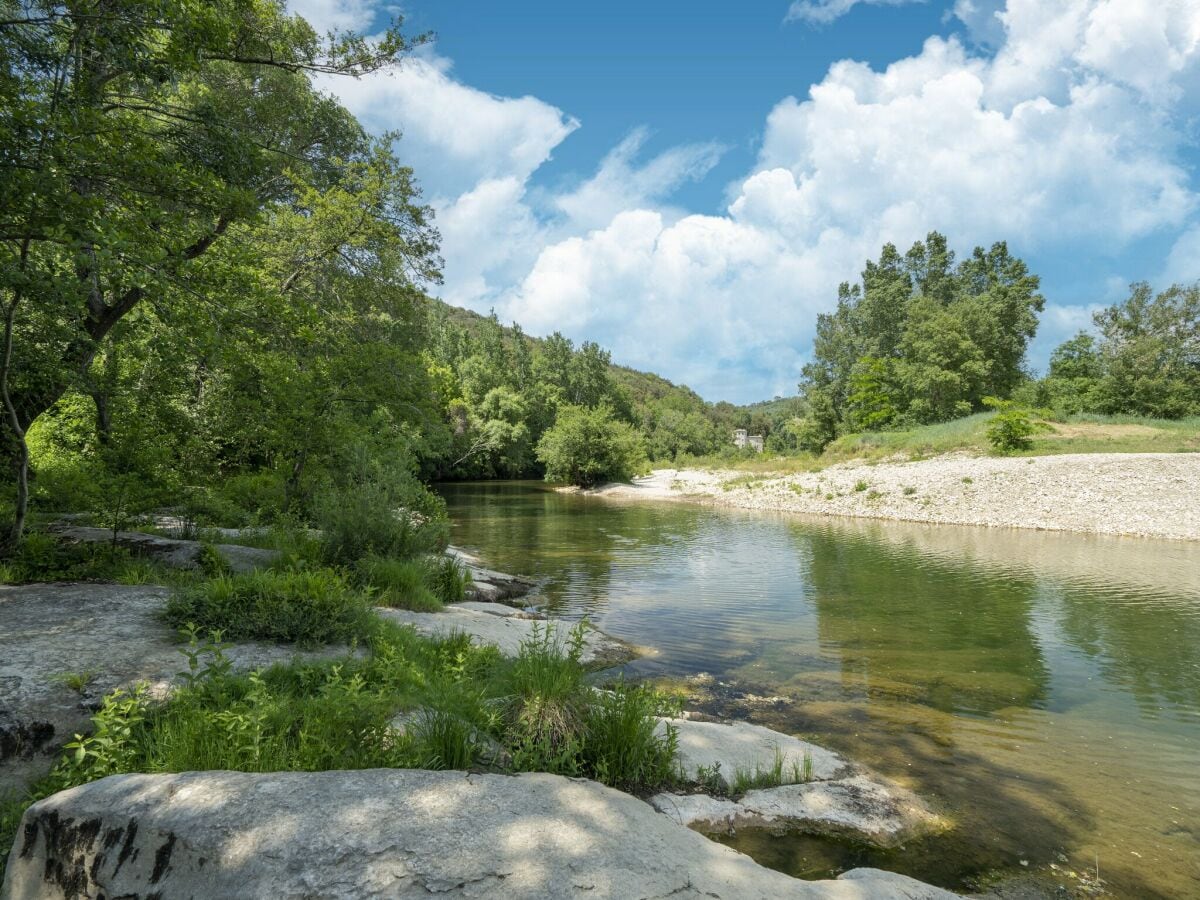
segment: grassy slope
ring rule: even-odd
[[[981,413],[953,421],[909,430],[845,435],[833,442],[821,456],[769,457],[732,461],[709,459],[694,461],[697,466],[727,468],[751,472],[781,472],[810,471],[853,459],[877,460],[897,456],[915,459],[958,451],[991,453],[986,434],[987,423],[995,413]],[[1041,422],[1032,450],[1019,454],[1029,456],[1076,453],[1200,452],[1200,417],[1175,421],[1125,416],[1089,415],[1073,416],[1062,422]]]

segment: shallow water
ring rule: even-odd
[[[494,568],[545,577],[541,601],[557,615],[588,618],[608,633],[657,651],[629,667],[636,676],[689,679],[700,705],[710,711],[751,720],[815,738],[913,787],[956,823],[951,833],[888,854],[816,840],[743,831],[725,840],[767,865],[805,877],[824,877],[855,865],[879,865],[953,888],[972,888],[1007,873],[1029,875],[1049,892],[1059,883],[1075,890],[1096,872],[1116,897],[1200,897],[1200,544],[753,513],[677,504],[624,504],[555,493],[534,482],[444,485],[454,525],[452,542],[477,552]]]

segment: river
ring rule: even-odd
[[[561,494],[533,481],[442,485],[453,523],[452,541],[482,556],[494,568],[544,578],[540,602],[556,616],[588,619],[608,633],[654,651],[626,672],[686,690],[701,710],[766,724],[837,749],[915,789],[955,823],[951,832],[886,853],[824,840],[744,831],[723,839],[763,864],[802,877],[826,877],[857,865],[878,865],[950,888],[973,889],[1018,875],[1035,893],[1063,884],[1083,893],[1096,874],[1118,898],[1200,898],[1200,543],[753,513],[674,503],[624,503]]]

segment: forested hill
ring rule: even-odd
[[[686,409],[708,415],[718,407],[727,407],[731,410],[740,409],[752,409],[760,404],[749,407],[736,407],[727,403],[712,404],[707,402],[697,393],[685,385],[678,385],[655,373],[646,372],[617,364],[610,361],[608,367],[609,376],[627,392],[635,403],[662,400],[668,401],[673,407]],[[478,313],[431,298],[430,303],[431,318],[435,321],[445,320],[461,328],[473,337],[478,337],[490,323],[491,319]],[[533,347],[540,346],[544,340],[521,332],[521,336]],[[514,339],[517,333],[510,327],[501,325],[507,339]]]
[[[598,432],[622,435],[622,426],[627,427],[631,455],[623,469],[638,465],[640,459],[673,460],[682,456],[712,454],[729,442],[730,422],[738,413],[730,404],[709,404],[693,391],[656,375],[613,364],[610,353],[593,342],[574,343],[557,332],[543,339],[526,335],[517,323],[503,326],[495,315],[485,316],[431,299],[426,307],[430,350],[452,428],[452,451],[438,464],[437,476],[464,478],[541,474],[546,462],[538,458],[537,446],[565,406],[586,412]]]

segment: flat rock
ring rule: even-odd
[[[811,761],[810,779],[829,780],[849,773],[852,767],[848,761],[834,752],[794,737],[760,726],[745,722],[707,722],[688,719],[660,719],[658,729],[661,735],[669,725],[677,731],[679,760],[685,779],[700,781],[713,774],[728,787],[739,773],[750,776],[774,771],[777,760],[781,762],[784,780],[799,780],[792,777],[795,767],[803,771],[806,757]]]
[[[164,537],[141,532],[121,531],[116,534],[117,545],[137,555],[147,557],[172,568],[195,568],[203,542]],[[245,572],[267,567],[278,559],[279,553],[274,550],[249,547],[233,544],[215,544],[214,547],[226,561],[234,572]],[[86,526],[58,525],[51,530],[64,540],[82,543],[111,543],[114,538],[113,532],[107,529]]]
[[[445,636],[456,633],[466,633],[476,645],[495,645],[504,656],[511,657],[518,655],[521,645],[534,637],[535,629],[543,633],[549,627],[559,645],[566,645],[571,625],[560,622],[547,622],[512,616],[502,616],[467,608],[461,603],[438,612],[427,613],[380,607],[376,608],[379,614],[394,621],[414,627],[419,633],[432,636]],[[586,665],[601,664],[614,665],[632,658],[635,654],[629,646],[597,630],[589,628],[586,634],[581,661]]]
[[[545,616],[525,609],[500,603],[475,601],[467,601],[455,604],[455,608],[470,610],[508,618],[517,618],[535,620],[544,620]]]
[[[790,784],[749,791],[738,801],[704,795],[658,794],[649,801],[655,808],[682,824],[712,834],[739,828],[764,828],[780,832],[799,832],[849,837],[885,848],[896,846],[916,835],[938,829],[940,822],[922,801],[906,789],[858,774],[841,780]]]
[[[542,774],[508,776],[378,769],[374,770],[259,774],[224,772],[114,776],[54,795],[29,807],[21,824],[0,895],[6,900],[48,900],[71,897],[425,898],[433,894],[464,898],[803,898],[807,900],[951,900],[955,895],[898,875],[858,869],[835,881],[804,882],[761,867],[747,857],[678,826],[637,799],[598,784]]]
[[[145,681],[154,695],[164,696],[179,673],[187,668],[176,633],[157,618],[169,591],[163,587],[102,584],[37,584],[22,586],[0,586],[0,793],[18,789],[49,770],[60,746],[79,732],[90,730],[90,716],[104,695],[117,687],[128,688]],[[236,668],[246,670],[300,657],[313,658],[346,653],[345,647],[317,653],[298,653],[294,648],[249,642],[229,648],[226,653]],[[62,682],[67,672],[91,676],[80,692]]]

